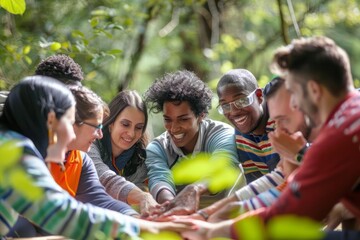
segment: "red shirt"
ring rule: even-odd
[[[320,133],[304,156],[303,162],[300,168],[289,177],[289,184],[284,190],[280,197],[272,206],[257,212],[265,221],[276,215],[291,214],[308,217],[318,221],[323,220],[335,204],[340,201],[360,220],[360,94],[352,92],[337,106],[329,116]]]

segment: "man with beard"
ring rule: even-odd
[[[203,238],[213,238],[219,236],[237,239],[241,237],[241,230],[237,229],[238,223],[252,216],[258,216],[265,224],[275,216],[292,214],[301,217],[306,217],[319,222],[325,218],[335,204],[341,202],[354,216],[356,220],[360,220],[360,108],[360,93],[354,89],[349,60],[345,51],[335,44],[334,40],[324,37],[313,37],[295,40],[289,45],[277,50],[272,65],[274,69],[286,79],[285,85],[291,94],[291,106],[302,111],[314,122],[322,125],[319,133],[312,145],[306,153],[301,166],[288,178],[289,183],[285,188],[279,199],[269,207],[246,213],[237,218],[216,224],[208,224],[202,226],[205,230]]]

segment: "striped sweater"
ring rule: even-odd
[[[280,170],[277,169],[261,177],[242,188],[235,192],[235,194],[239,200],[239,214],[249,211],[257,209],[263,207],[269,206],[278,199],[284,186],[286,184],[284,176]]]
[[[78,202],[56,184],[46,166],[31,142],[16,134],[11,134],[11,132],[0,132],[0,144],[6,140],[15,139],[20,141],[25,150],[19,165],[33,180],[33,183],[44,191],[42,198],[36,201],[32,202],[27,199],[19,192],[13,188],[0,185],[0,236],[6,234],[16,221],[19,213],[23,216],[46,231],[52,234],[57,234],[74,239],[94,239],[100,233],[109,238],[120,238],[125,235],[134,236],[139,235],[139,227],[135,219],[116,212],[96,207],[92,205]],[[27,154],[31,152],[35,154]]]
[[[248,184],[249,183],[262,176],[274,170],[276,166],[279,161],[279,156],[272,147],[268,137],[268,133],[274,129],[274,121],[268,121],[265,134],[261,135],[247,134],[243,134],[237,130],[235,131],[236,139],[236,143],[238,156],[244,170],[245,176]]]

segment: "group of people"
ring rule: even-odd
[[[328,37],[313,37],[294,40],[290,45],[279,48],[274,55],[271,68],[277,75],[262,90],[253,74],[245,69],[233,69],[220,77],[216,90],[219,100],[217,111],[224,115],[230,124],[210,119],[207,115],[214,95],[210,88],[192,72],[185,70],[169,73],[156,80],[142,96],[134,90],[123,90],[107,105],[93,91],[82,85],[83,74],[79,65],[66,55],[51,56],[39,64],[34,75],[25,78],[12,88],[8,95],[0,95],[6,100],[0,118],[0,144],[14,140],[23,150],[18,163],[44,192],[41,199],[31,202],[14,188],[0,185],[0,235],[14,237],[27,237],[56,234],[76,239],[94,239],[98,231],[108,237],[136,236],[143,232],[176,231],[187,239],[207,239],[218,237],[241,239],[241,231],[237,226],[247,218],[257,216],[265,226],[274,216],[290,214],[325,222],[330,230],[344,220],[353,224],[344,225],[341,232],[326,231],[325,239],[336,239],[348,229],[347,236],[359,237],[357,226],[360,215],[360,163],[360,94],[354,89],[348,55]],[[205,178],[188,185],[180,185],[175,182],[171,171],[174,166],[203,152],[208,153],[213,162],[226,156],[229,167],[239,171],[239,177],[232,188],[215,193],[209,191],[209,180]],[[165,132],[151,140],[147,131],[148,112],[162,113]]]

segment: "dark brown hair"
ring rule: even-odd
[[[286,73],[291,72],[299,76],[297,80],[303,87],[309,80],[313,80],[320,84],[325,86],[334,96],[338,96],[346,92],[349,84],[352,80],[350,64],[348,56],[345,51],[341,48],[332,40],[326,37],[312,37],[293,40],[291,44],[285,47],[282,47],[277,50],[272,61],[271,68],[273,72],[286,78]]]

